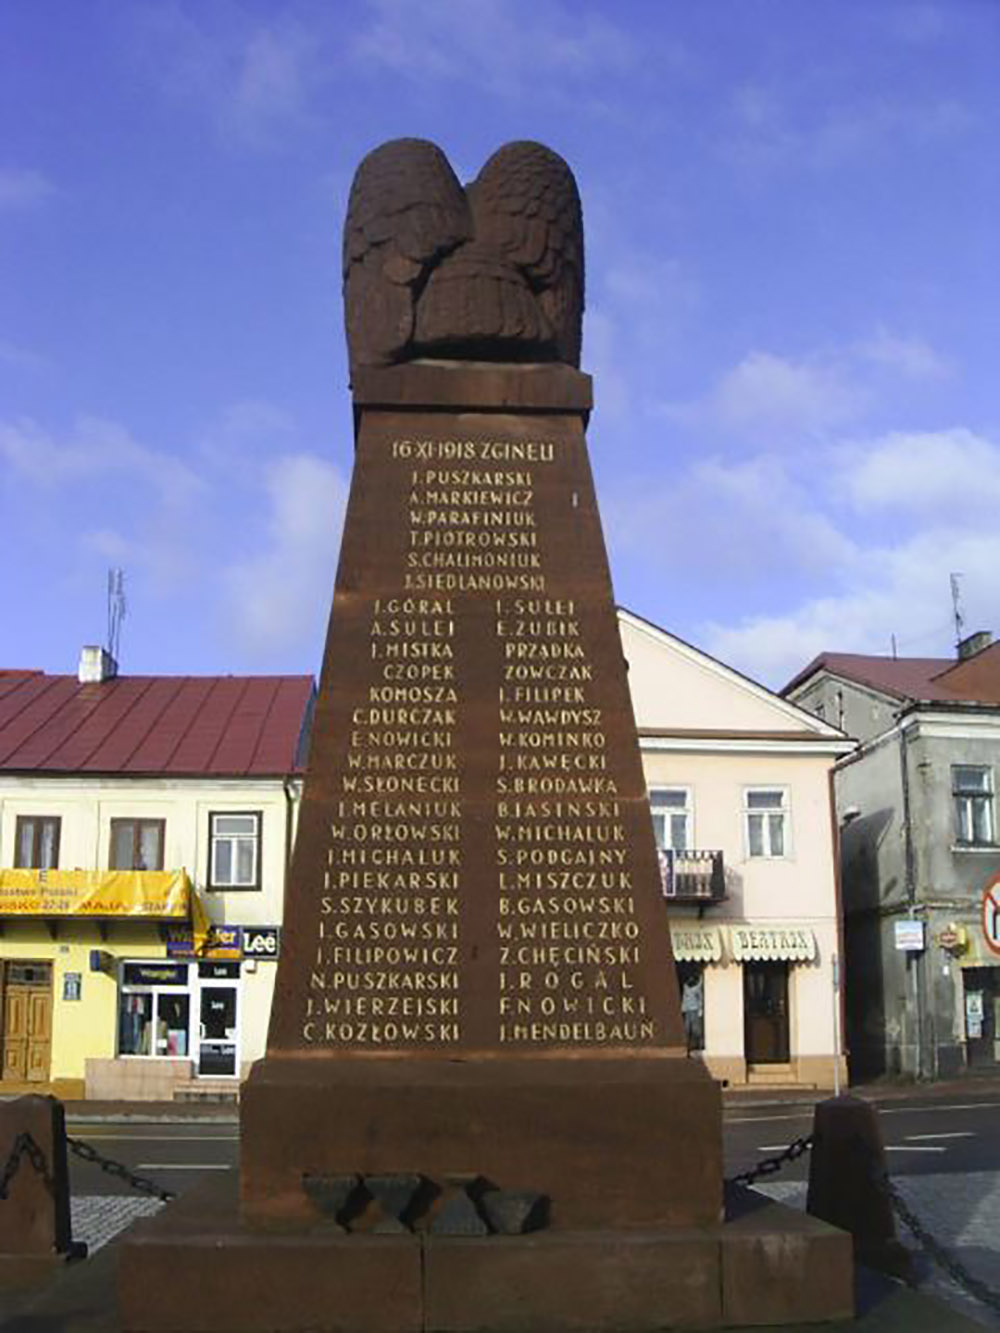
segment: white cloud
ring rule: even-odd
[[[822,434],[857,417],[868,403],[868,393],[835,361],[816,358],[796,361],[765,351],[751,351],[732,369],[724,373],[705,399],[692,403],[663,405],[662,414],[679,422],[722,426],[753,434],[779,432],[795,436]]]
[[[921,338],[899,336],[880,326],[872,336],[859,342],[856,347],[857,354],[862,358],[908,378],[919,380],[947,378],[952,372],[952,364]]]
[[[534,91],[540,91],[539,77],[556,75],[579,80],[596,78],[631,66],[636,50],[624,27],[614,24],[593,10],[544,0],[465,0],[459,5],[450,0],[426,0],[417,7],[407,0],[369,0],[370,22],[355,39],[354,55],[364,63],[383,66],[411,78],[428,79],[446,77],[491,88],[492,92],[514,97],[530,82]]]
[[[304,26],[282,15],[267,24],[255,24],[240,19],[238,11],[224,11],[237,18],[227,26],[218,22],[220,10],[207,7],[187,10],[172,2],[143,7],[129,16],[137,53],[169,96],[210,116],[223,140],[241,147],[273,148],[289,142],[288,134],[314,123],[309,104],[313,87],[329,76],[329,62],[322,58],[318,42]]]
[[[324,623],[330,596],[348,486],[337,468],[312,454],[298,453],[277,458],[268,470],[267,491],[270,508],[265,547],[246,560],[231,565],[221,574],[229,620],[242,648],[258,659],[273,657],[313,632],[318,623]]]
[[[37,170],[13,168],[0,168],[0,211],[11,211],[33,207],[43,202],[56,193],[55,187],[45,175]]]
[[[953,637],[949,576],[956,569],[963,573],[963,599],[977,626],[991,628],[1000,623],[1000,596],[994,571],[1000,566],[1000,535],[989,531],[963,532],[959,527],[937,526],[889,548],[869,548],[849,586],[837,595],[810,598],[784,612],[751,616],[730,625],[711,620],[703,628],[702,641],[707,650],[774,687],[780,687],[820,651],[847,651],[889,656],[894,637],[900,655],[949,656]]]
[[[160,498],[169,502],[182,503],[204,486],[197,474],[179,459],[141,444],[122,425],[105,419],[82,415],[67,436],[56,438],[28,419],[0,424],[0,462],[20,478],[40,488],[53,489],[74,485],[104,476],[130,477],[142,481],[154,489]]]
[[[803,78],[782,84],[750,83],[738,87],[729,100],[725,122],[717,140],[719,153],[752,183],[769,180],[774,170],[788,168],[824,171],[892,149],[947,141],[960,137],[976,124],[976,116],[967,104],[954,97],[894,96],[857,97],[856,90],[839,100],[834,95],[823,105],[814,83]]]
[[[1000,503],[1000,445],[964,427],[935,432],[891,432],[873,441],[848,445],[838,451],[839,485],[858,511],[893,510],[945,522],[949,515],[961,516],[969,522],[976,514],[992,520]]]

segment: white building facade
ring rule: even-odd
[[[846,1078],[838,984],[842,947],[830,774],[836,761],[853,747],[842,732],[624,609],[619,623],[657,842],[661,849],[671,931],[690,1048],[701,1054],[712,1073],[732,1086],[765,1084],[827,1089]]]

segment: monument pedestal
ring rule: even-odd
[[[853,1312],[851,1236],[811,1217],[743,1191],[730,1221],[701,1228],[550,1230],[520,1236],[344,1235],[332,1223],[284,1234],[256,1231],[239,1222],[235,1180],[217,1177],[176,1200],[164,1213],[136,1224],[120,1248],[119,1288],[122,1328],[133,1333],[544,1333],[649,1333],[669,1327],[714,1328],[794,1324],[849,1318]]]
[[[304,1189],[304,1179],[385,1173],[418,1174],[440,1184],[453,1177],[482,1178],[503,1189],[531,1191],[545,1197],[552,1228],[650,1228],[715,1225],[722,1213],[721,1113],[719,1089],[699,1061],[667,1055],[604,1059],[583,1052],[574,1056],[440,1058],[396,1055],[318,1059],[305,1055],[271,1056],[255,1065],[241,1096],[241,1192],[243,1221],[254,1227],[311,1226],[319,1220],[315,1202]]]

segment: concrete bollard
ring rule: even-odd
[[[860,1098],[845,1094],[816,1104],[806,1210],[814,1216],[851,1233],[857,1262],[904,1279],[909,1274],[913,1256],[898,1239],[890,1198],[878,1182],[887,1174],[885,1150],[875,1106]]]
[[[0,1288],[20,1286],[46,1274],[52,1264],[80,1254],[83,1248],[72,1243],[64,1108],[59,1100],[46,1096],[26,1096],[0,1104],[0,1189],[6,1181],[5,1197],[0,1197]]]

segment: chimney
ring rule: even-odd
[[[958,661],[965,661],[991,646],[993,639],[992,631],[978,631],[962,639],[957,645]]]
[[[80,683],[102,683],[117,676],[118,665],[114,657],[102,647],[91,645],[82,647],[79,661],[77,675]]]

